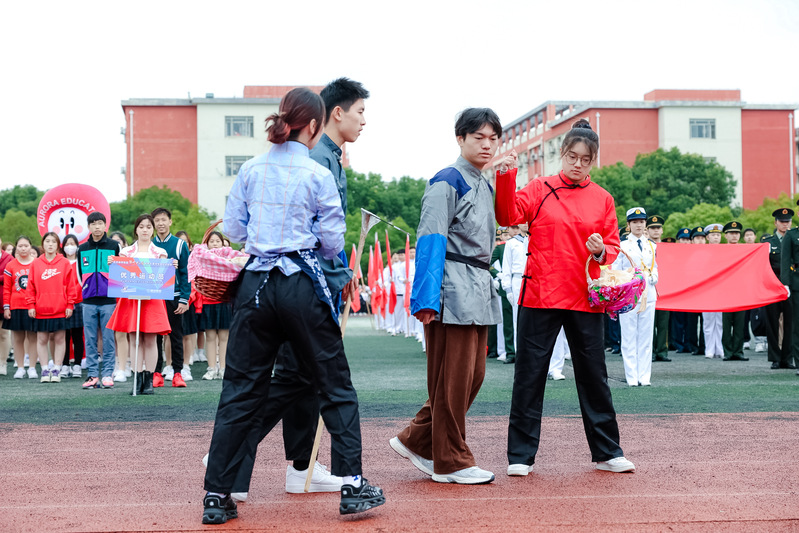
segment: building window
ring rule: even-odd
[[[704,162],[707,164],[711,164],[716,163],[717,159],[716,157],[704,157]]]
[[[226,176],[237,176],[240,168],[242,164],[249,160],[253,158],[253,156],[225,156],[226,170]]]
[[[225,133],[226,137],[253,137],[253,116],[225,116]]]
[[[703,138],[716,139],[716,134],[715,119],[690,119],[690,138]]]

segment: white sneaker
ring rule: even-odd
[[[748,350],[750,350],[750,344],[749,342],[745,342],[743,346],[743,349]]]
[[[472,466],[449,474],[442,475],[433,473],[432,477],[433,481],[442,483],[475,484],[483,484],[492,482],[495,478],[494,473],[482,469],[476,466]]]
[[[82,378],[82,368],[80,365],[76,364],[72,366],[72,374],[71,374],[73,378]]]
[[[315,463],[308,492],[340,492],[343,481],[342,477],[333,476],[325,467],[317,461]],[[288,465],[286,473],[286,492],[296,494],[303,493],[307,475],[307,470],[301,471],[296,470],[292,465]]]
[[[635,465],[624,457],[623,456],[611,459],[607,461],[597,462],[596,465],[596,469],[599,470],[619,473],[628,472],[635,472]]]
[[[217,369],[215,368],[209,368],[206,372],[202,377],[201,379],[204,380],[212,380],[216,378],[217,373]]]
[[[71,376],[71,369],[69,365],[62,365],[62,366],[59,373],[61,378],[70,378]]]
[[[29,379],[38,379],[38,375],[36,371],[35,367],[29,367],[27,370],[27,374]]]
[[[129,360],[126,364],[124,372],[125,377],[129,378],[132,377],[132,368],[130,363]]]
[[[506,361],[506,356],[502,356],[497,358],[498,361],[504,361],[502,362]]]
[[[84,357],[81,362],[80,365],[81,369],[87,369],[87,365],[88,365],[86,356]]]
[[[566,379],[564,375],[561,372],[555,371],[549,373],[549,378],[553,380],[564,380]]]
[[[113,381],[116,382],[126,382],[127,378],[123,370],[115,370],[113,374]]]
[[[235,500],[239,502],[246,502],[248,496],[248,492],[231,492],[231,497]],[[209,454],[206,454],[202,460],[203,464],[207,469]],[[304,485],[304,480],[303,483]]]
[[[193,376],[192,378],[191,370],[189,366],[184,366],[181,371],[181,376],[183,377],[184,381],[193,381]]]
[[[162,373],[164,380],[169,381],[173,379],[174,374],[174,370],[172,366],[168,365],[168,366],[164,367]]]
[[[15,373],[13,377],[15,379],[22,379],[26,377],[26,372],[24,368],[18,368]]]
[[[396,436],[390,439],[389,443],[392,449],[400,455],[410,460],[415,467],[424,473],[431,476],[434,476],[433,467],[433,460],[426,459],[409,450]]]
[[[7,375],[7,363],[0,362],[0,375]]]
[[[204,350],[199,351],[197,358],[198,357],[197,361],[200,362],[207,362],[207,358],[205,354]]]
[[[221,368],[217,371],[215,379],[223,380],[224,378],[225,368]]]
[[[508,466],[507,473],[508,476],[527,476],[533,469],[533,465],[519,464],[512,464]]]
[[[30,358],[29,354],[25,354],[24,359],[24,367],[27,368],[30,366]]]

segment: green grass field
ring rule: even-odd
[[[799,377],[791,370],[771,370],[765,354],[746,351],[749,362],[727,362],[671,353],[672,363],[653,363],[652,386],[631,388],[625,384],[621,357],[608,354],[607,361],[614,403],[619,414],[655,414],[733,412],[778,412],[799,410]],[[14,380],[12,364],[8,363],[8,376],[0,376],[0,423],[22,423],[45,424],[80,422],[150,421],[213,421],[222,381],[201,381],[206,365],[199,362],[192,367],[194,379],[186,389],[162,388],[150,397],[130,397],[131,382],[119,384],[112,390],[81,390],[82,379],[62,380],[61,384],[43,384],[33,380]],[[362,418],[411,418],[426,399],[426,361],[420,344],[412,339],[394,337],[373,330],[367,318],[355,317],[349,321],[345,344],[355,386],[359,394]],[[514,366],[488,359],[485,382],[470,412],[472,416],[508,416]],[[548,381],[544,409],[545,416],[572,416],[580,413],[570,360],[564,369],[565,381]]]

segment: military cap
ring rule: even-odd
[[[663,221],[662,217],[661,217],[657,215],[652,215],[646,219],[646,226],[647,228],[652,227],[662,227],[664,221]]]
[[[721,233],[722,231],[723,226],[719,223],[713,223],[708,225],[704,228],[704,230],[705,234],[716,233]]]
[[[793,210],[788,208],[780,208],[771,213],[775,220],[782,221],[790,221],[795,214]]]
[[[699,226],[694,228],[691,232],[691,238],[695,237],[696,236],[706,236],[706,231],[705,233],[703,226]]]
[[[642,207],[635,207],[628,210],[626,214],[627,221],[635,220],[640,219],[646,219],[647,217],[645,209]]]
[[[676,239],[685,238],[691,238],[691,230],[688,228],[681,228],[678,232],[676,238]]]
[[[734,232],[738,232],[740,233],[742,229],[742,225],[739,222],[735,221],[731,221],[724,225],[723,229],[723,233]]]
[[[672,237],[668,237],[664,239],[661,241],[664,243],[676,243],[676,239]]]

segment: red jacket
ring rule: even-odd
[[[501,226],[529,223],[529,251],[521,293],[521,305],[532,308],[561,309],[590,312],[601,312],[589,305],[585,266],[590,254],[585,244],[591,234],[600,233],[606,246],[602,264],[612,264],[618,254],[616,247],[620,244],[614,200],[608,192],[588,178],[578,186],[562,175],[536,178],[521,190],[516,192],[516,169],[505,174],[497,175],[495,209],[497,220]],[[592,279],[599,276],[599,267],[592,259],[591,264]]]
[[[12,310],[27,309],[26,291],[28,284],[29,275],[33,262],[23,265],[15,258],[6,265],[4,272],[4,278],[3,289],[4,293],[3,300],[4,309],[8,308]]]
[[[0,249],[0,273],[3,273],[7,265],[14,259],[11,255],[4,251]],[[0,308],[4,307],[3,306],[4,298],[5,277],[4,275],[0,275]]]
[[[26,294],[27,308],[36,310],[36,319],[64,318],[66,309],[72,310],[78,299],[79,286],[72,265],[62,254],[56,254],[52,261],[48,261],[44,254],[34,261],[31,267]]]

